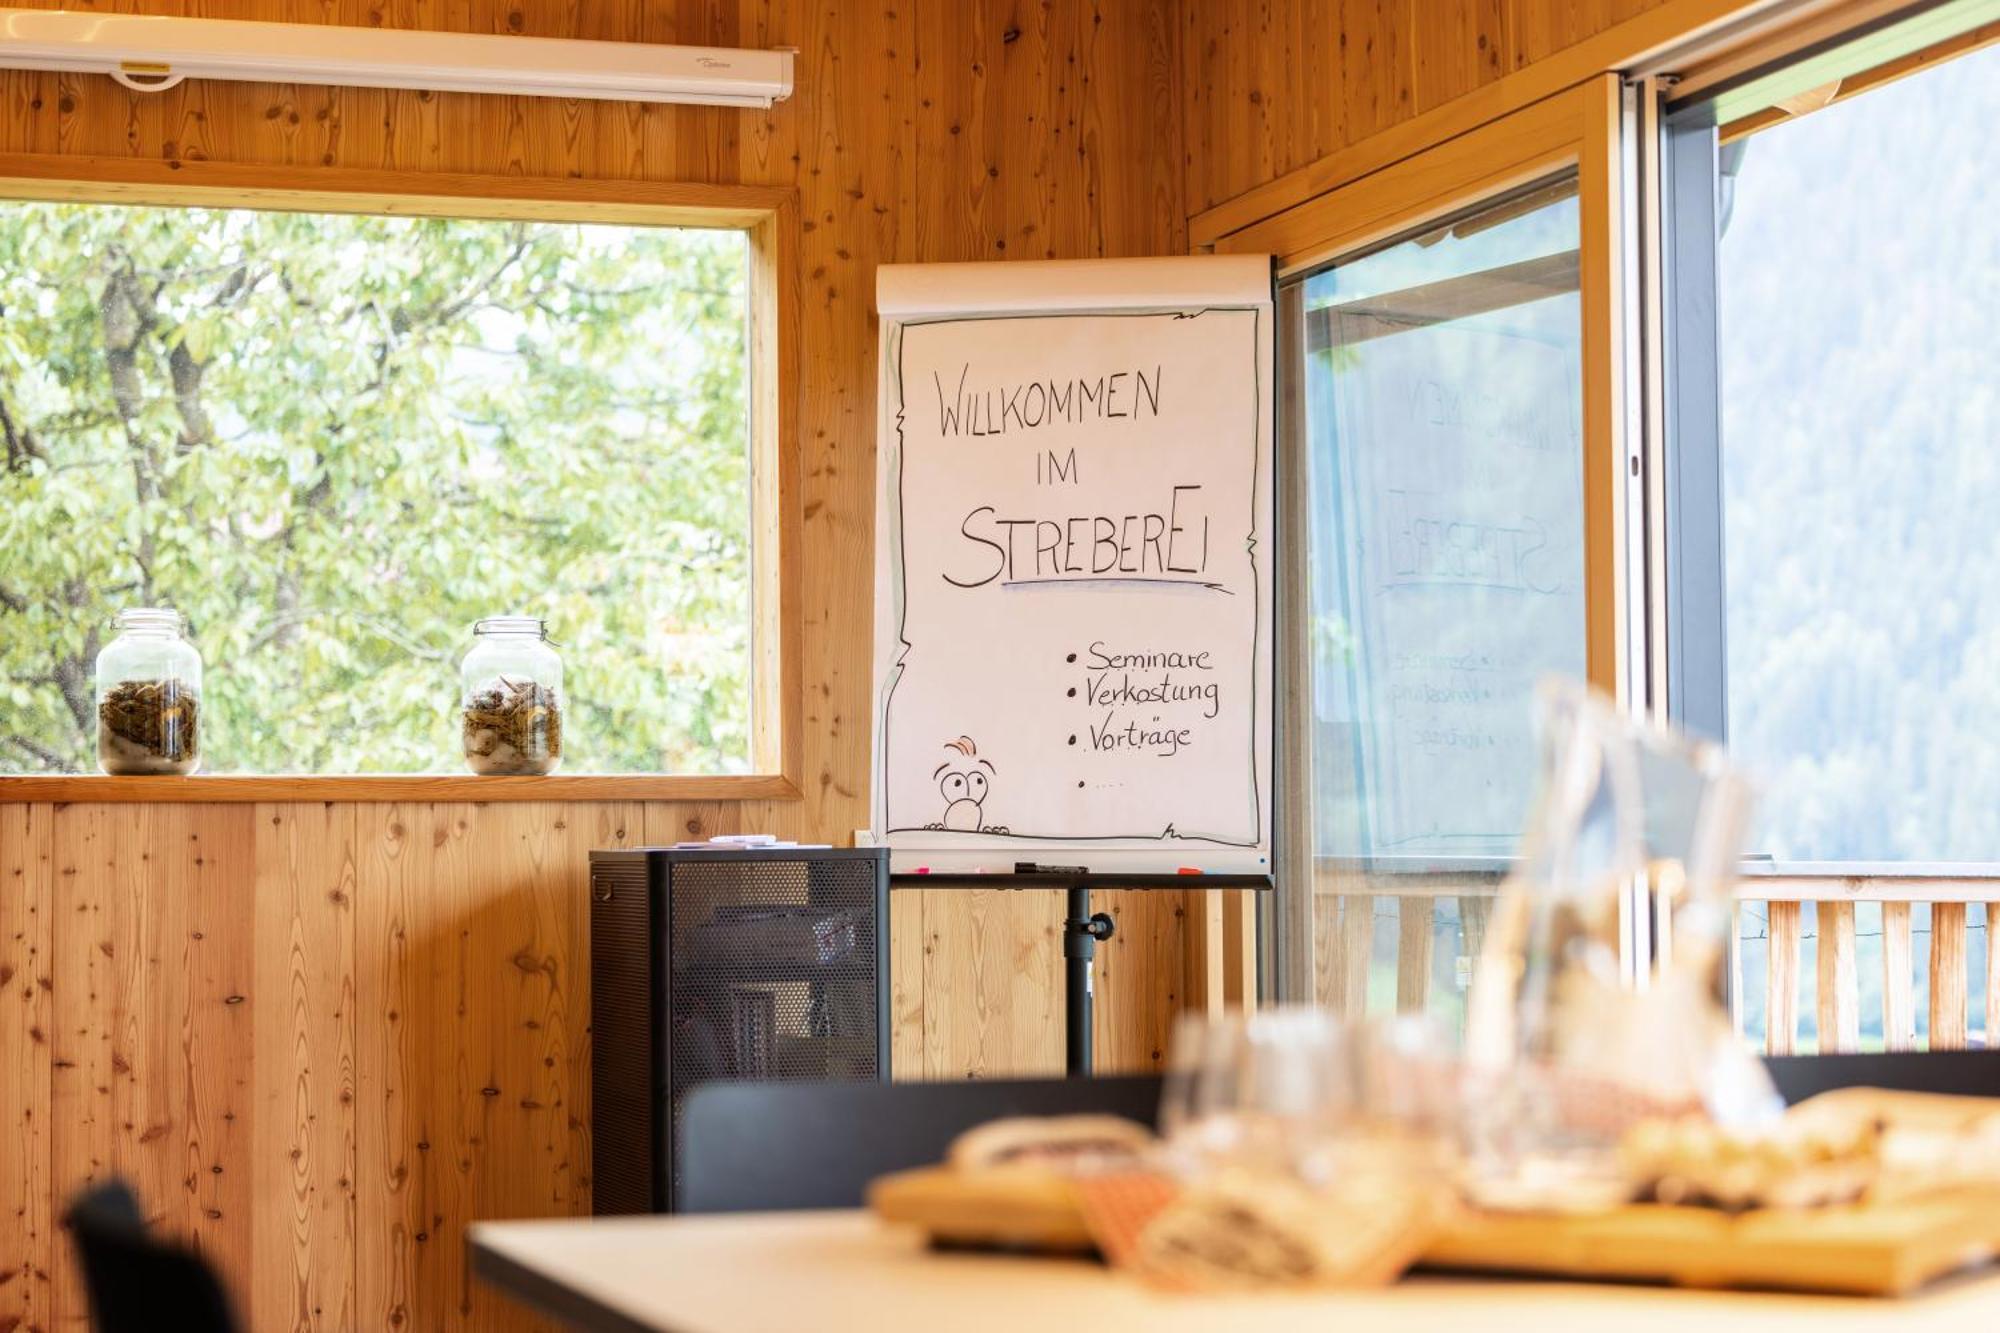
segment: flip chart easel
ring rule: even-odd
[[[1097,873],[1269,873],[1272,799],[1272,345],[1270,269],[1265,257],[1232,257],[883,267],[877,274],[882,328],[872,830],[898,870],[1005,873],[1018,859],[1081,862]]]

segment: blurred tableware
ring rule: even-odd
[[[1355,1025],[1323,1009],[1283,1008],[1219,1017],[1185,1016],[1176,1031],[1162,1103],[1163,1163],[1182,1187],[1137,1229],[1130,1245],[1112,1247],[1157,1281],[1202,1287],[1289,1284],[1377,1284],[1391,1280],[1413,1261],[1449,1212],[1450,1185],[1442,1149],[1458,1116],[1456,1064],[1442,1030],[1422,1020]]]
[[[1326,1155],[1340,1129],[1351,1120],[1359,1105],[1348,1029],[1336,1014],[1304,1007],[1283,1007],[1216,1017],[1185,1013],[1178,1022],[1171,1048],[1159,1122],[1169,1161],[1178,1173],[1195,1178],[1222,1168],[1262,1171],[1322,1182],[1328,1169]]]
[[[1538,798],[1522,840],[1522,856],[1495,905],[1470,997],[1467,1028],[1469,1192],[1486,1207],[1609,1208],[1627,1196],[1616,1147],[1627,1128],[1648,1117],[1700,1114],[1734,1126],[1769,1121],[1783,1109],[1767,1075],[1734,1034],[1719,986],[1735,869],[1749,808],[1748,788],[1717,749],[1635,721],[1580,682],[1552,679],[1538,691],[1544,766]],[[1635,987],[1621,971],[1621,939],[1628,914],[1651,920],[1656,899],[1672,929],[1659,948],[1665,963]]]

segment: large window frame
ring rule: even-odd
[[[1855,93],[1993,40],[1994,0],[1949,0],[1916,13],[1861,25],[1813,24],[1774,46],[1720,56],[1670,80],[1648,79],[1640,87],[1638,112],[1655,123],[1641,141],[1647,152],[1644,189],[1657,198],[1657,261],[1649,279],[1661,295],[1648,320],[1648,334],[1662,349],[1643,391],[1662,405],[1651,421],[1666,485],[1655,517],[1664,538],[1665,580],[1652,634],[1663,643],[1666,674],[1653,702],[1662,716],[1686,730],[1727,743],[1728,682],[1723,515],[1721,369],[1717,344],[1719,241],[1715,228],[1719,155],[1723,144],[1789,118],[1795,107]],[[1966,867],[1940,861],[1889,864],[1852,862],[1752,863],[1753,877],[1801,881],[1802,888],[1855,879],[1924,879],[1945,883],[1974,878]]]
[[[132,779],[82,775],[0,776],[0,801],[143,802],[662,800],[798,800],[803,792],[802,587],[799,420],[798,209],[794,190],[774,186],[560,180],[388,170],[270,167],[188,161],[157,162],[0,153],[0,199],[8,200],[373,214],[726,229],[745,233],[749,250],[749,363],[753,620],[751,638],[752,772],[740,775],[562,774],[540,777],[477,777],[469,775],[223,775]]]
[[[1627,699],[1629,596],[1625,581],[1626,468],[1621,447],[1625,393],[1620,318],[1623,273],[1621,99],[1619,79],[1602,74],[1216,240],[1218,253],[1272,253],[1280,281],[1278,344],[1304,345],[1303,289],[1285,280],[1567,173],[1575,173],[1579,200],[1579,280],[1583,331],[1582,401],[1587,675],[1593,685]],[[1318,864],[1313,849],[1309,735],[1310,663],[1305,621],[1305,459],[1298,383],[1279,372],[1278,544],[1283,554],[1278,592],[1278,891],[1264,902],[1264,994],[1275,999],[1305,1003],[1313,998],[1315,967],[1314,897],[1328,868]],[[1396,896],[1419,900],[1466,891],[1470,875],[1486,893],[1497,865],[1412,867]],[[1403,931],[1399,1006],[1422,1007],[1416,979],[1428,973],[1429,912]],[[1351,1004],[1360,981],[1351,965],[1340,968]],[[1336,946],[1352,953],[1362,942],[1357,939]]]
[[[1762,41],[1692,55],[1642,72],[1634,113],[1641,123],[1639,177],[1649,216],[1634,244],[1646,253],[1644,338],[1660,351],[1648,359],[1643,385],[1649,453],[1665,484],[1646,516],[1665,566],[1650,609],[1649,635],[1664,669],[1653,687],[1653,711],[1685,729],[1727,742],[1728,692],[1719,333],[1718,167],[1723,144],[2000,40],[2000,4],[1992,0],[1939,0],[1930,4],[1872,4],[1806,18]],[[1764,1046],[1775,1055],[1798,1050],[1803,993],[1810,987],[1819,1051],[1862,1049],[1856,907],[1881,905],[1881,1042],[1892,1051],[1917,1044],[1913,905],[1929,904],[1928,1040],[1933,1048],[1964,1046],[1969,1029],[1968,906],[1985,903],[1987,1045],[2000,1009],[2000,952],[1993,948],[1993,922],[2000,918],[2000,863],[1775,861],[1756,857],[1745,864],[1738,900],[1764,904]],[[1727,975],[1739,1026],[1743,1020],[1743,930],[1733,929]],[[1813,903],[1814,979],[1805,980],[1806,903]]]
[[[1690,220],[1713,216],[1717,144],[1787,113],[1838,78],[1840,97],[2000,37],[2000,0],[1676,0],[1191,217],[1192,249],[1274,255],[1279,279],[1368,249],[1567,166],[1577,171],[1581,221],[1590,678],[1631,712],[1726,740],[1714,245],[1690,245]],[[1294,608],[1307,604],[1298,391],[1282,370],[1285,340],[1303,338],[1303,301],[1279,288],[1278,634],[1278,891],[1259,905],[1261,993],[1268,1000],[1311,1001],[1314,953],[1310,758],[1304,739],[1304,632]],[[1773,958],[1782,914],[1796,952],[1800,902],[1831,901],[1851,937],[1854,899],[1889,902],[1907,960],[1910,903],[1995,899],[1994,881],[1961,866],[1800,865],[1754,866],[1741,896],[1790,904],[1773,918]],[[1638,883],[1625,903],[1626,974],[1640,985],[1672,946],[1660,904]],[[1851,999],[1834,1001],[1823,985],[1822,1016],[1851,1026]],[[1820,967],[1848,977],[1854,960],[1827,953]],[[1431,893],[1458,893],[1444,874],[1430,875]],[[1774,997],[1797,980],[1772,972]],[[1421,996],[1399,988],[1398,1005],[1421,1004]]]

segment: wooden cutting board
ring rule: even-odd
[[[1701,1208],[1635,1205],[1595,1215],[1480,1215],[1459,1222],[1426,1249],[1423,1267],[1559,1275],[1573,1278],[1653,1281],[1700,1287],[1745,1287],[1865,1295],[1901,1295],[1951,1271],[1991,1261],[2000,1250],[2000,1197],[1985,1191],[1799,1212],[1768,1210],[1731,1215]]]
[[[1460,1214],[1425,1251],[1421,1267],[1608,1280],[1882,1296],[1905,1294],[1942,1275],[2000,1258],[2000,1187],[1990,1185],[1809,1211],[1771,1209],[1732,1214],[1705,1208],[1637,1204],[1593,1214]],[[968,1173],[931,1167],[886,1178],[871,1188],[871,1204],[882,1217],[922,1227],[936,1238],[964,1243],[1062,1251],[1088,1249],[1093,1241],[1083,1191],[1057,1178],[1004,1170]],[[1821,1095],[1794,1108],[1793,1116],[1866,1114],[1901,1127],[1962,1134],[2000,1113],[2000,1101],[1856,1088]],[[1129,1229],[1144,1224],[1144,1217],[1124,1219]]]
[[[2000,1251],[2000,1191],[1990,1186],[1804,1211],[1774,1209],[1732,1214],[1701,1208],[1637,1204],[1594,1215],[1476,1214],[1463,1219],[1426,1250],[1425,1266],[1660,1282],[1703,1287],[1755,1287],[1817,1292],[1883,1295],[1903,1294],[1959,1268],[1990,1262]],[[1951,1135],[1968,1133],[2000,1112],[1996,1099],[1912,1093],[1858,1087],[1821,1094],[1791,1109],[1792,1118],[1867,1116],[1892,1127]]]

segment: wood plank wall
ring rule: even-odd
[[[135,1178],[156,1217],[218,1257],[258,1329],[456,1330],[534,1327],[466,1279],[460,1232],[468,1219],[587,1210],[587,989],[579,984],[587,849],[752,828],[845,842],[867,819],[875,336],[872,283],[877,262],[1176,253],[1185,250],[1171,7],[1155,3],[766,0],[26,0],[44,7],[799,49],[797,95],[769,113],[373,90],[193,83],[137,97],[98,77],[0,72],[0,151],[619,180],[746,182],[796,187],[802,207],[800,435],[805,584],[804,799],[760,804],[0,805],[0,1330],[82,1328],[85,1314],[56,1216],[77,1185],[116,1170]],[[1054,1069],[1061,1065],[1057,895],[929,892],[899,897],[893,928],[897,1069],[943,1077]],[[1113,1069],[1156,1062],[1172,1012],[1189,992],[1183,895],[1101,895],[1121,929],[1099,954],[1099,1061]]]
[[[1179,10],[1184,118],[1186,212],[1191,216],[1562,50],[1669,0],[1182,0]]]
[[[459,1233],[469,1218],[584,1210],[589,1196],[582,947],[583,853],[592,847],[752,828],[843,841],[866,820],[874,358],[872,279],[877,262],[1182,253],[1189,215],[1570,44],[1659,0],[987,0],[864,4],[815,0],[13,0],[44,7],[799,49],[797,96],[768,114],[372,90],[192,83],[140,97],[89,76],[0,72],[0,151],[619,180],[752,182],[796,187],[801,203],[802,373],[798,393],[806,573],[804,799],[743,807],[689,804],[0,806],[0,1330],[80,1328],[84,1315],[56,1214],[76,1185],[116,1169],[136,1178],[157,1216],[220,1258],[259,1329],[496,1329],[534,1326],[466,1280]],[[927,893],[900,898],[893,931],[897,1067],[940,1076],[1055,1068],[1060,1060],[1054,895]],[[1157,1061],[1172,1010],[1215,985],[1216,959],[1191,967],[1187,942],[1220,933],[1212,903],[1193,915],[1179,894],[1107,897],[1121,932],[1100,954],[1099,1055],[1112,1068]]]

